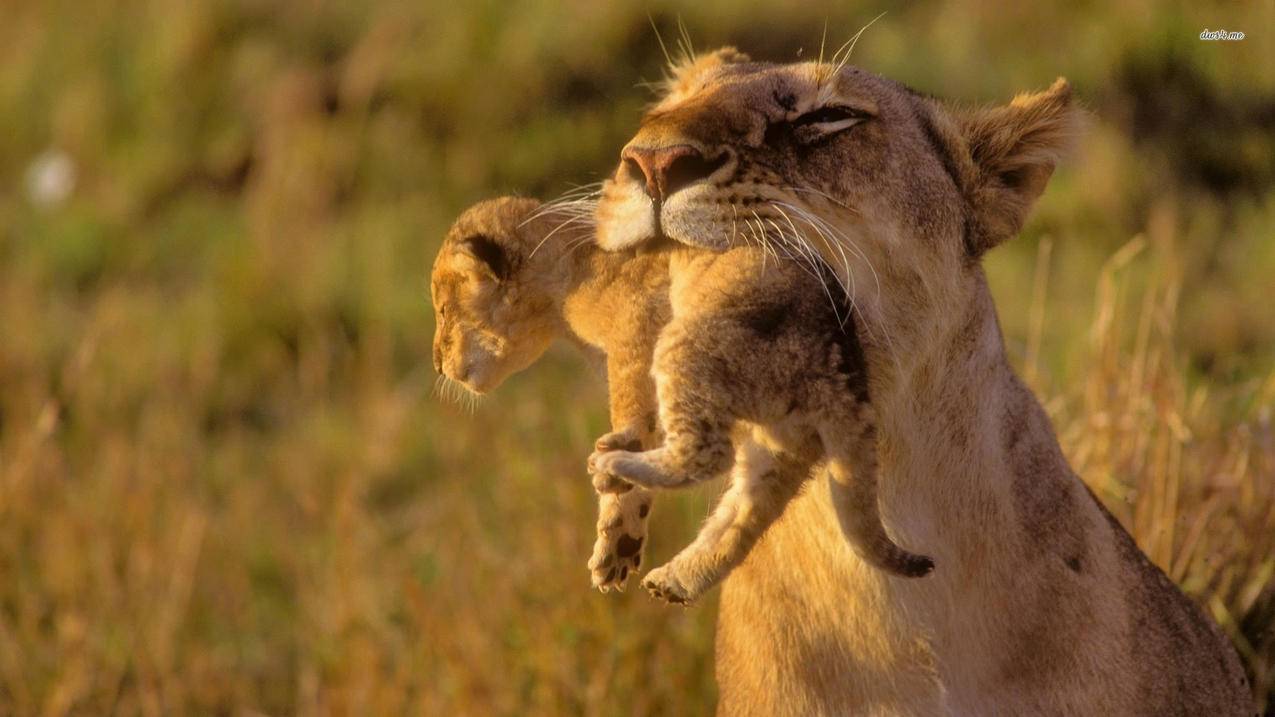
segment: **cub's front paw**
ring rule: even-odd
[[[683,578],[673,562],[651,570],[640,584],[654,597],[671,604],[687,606],[693,603],[700,596],[700,592],[690,586],[691,581]]]
[[[641,450],[641,440],[636,430],[628,428],[606,434],[595,441],[595,450],[590,456],[587,463],[595,490],[600,494],[615,494],[624,493],[632,489],[633,485],[617,476],[612,472],[600,467],[603,462],[602,457],[611,452],[636,452]]]
[[[595,440],[595,453],[602,453],[620,450],[635,452],[642,450],[641,440],[637,431],[632,427],[608,433]]]
[[[618,451],[605,452],[595,451],[588,459],[587,465],[595,491],[601,494],[617,494],[626,493],[635,486],[623,477],[615,467],[625,465],[618,462],[620,458],[635,455],[626,451]]]
[[[589,564],[593,586],[606,593],[612,588],[622,591],[630,573],[636,574],[641,564],[646,532],[646,520],[650,510],[652,497],[648,491],[637,490],[621,495],[601,495],[600,501],[596,543]]]
[[[589,466],[589,470],[593,487],[598,494],[623,494],[633,489],[634,485],[608,472],[601,471],[594,468],[591,460]]]

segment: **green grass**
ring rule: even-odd
[[[714,701],[711,655],[713,604],[670,612],[640,594],[600,595],[587,588],[594,505],[582,462],[606,421],[603,390],[567,349],[558,350],[469,413],[433,397],[426,269],[451,218],[471,201],[507,191],[548,197],[607,174],[649,94],[636,83],[660,78],[660,51],[645,12],[671,38],[679,13],[700,48],[731,42],[765,60],[816,54],[825,18],[836,45],[886,7],[816,8],[794,1],[632,5],[575,2],[407,4],[14,0],[0,10],[0,602],[0,713],[46,713],[659,714],[707,713]],[[892,8],[858,43],[855,62],[928,92],[969,101],[998,101],[1066,75],[1098,118],[1080,157],[1059,172],[1023,236],[991,255],[988,268],[1011,353],[1046,403],[1074,465],[1159,563],[1231,633],[1264,700],[1275,690],[1275,318],[1268,306],[1275,261],[1275,69],[1263,29],[1275,26],[1272,4],[1162,4],[1129,0],[1090,9],[921,4]],[[668,557],[691,537],[713,491],[664,499],[655,515],[653,561]],[[66,201],[39,207],[26,192],[27,169],[46,150],[66,154],[77,172]],[[1247,31],[1243,43],[1200,43],[1203,28]]]

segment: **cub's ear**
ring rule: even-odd
[[[970,153],[974,169],[964,190],[972,212],[966,247],[973,256],[978,256],[1019,232],[1036,200],[1043,191],[1058,162],[1068,151],[1083,128],[1084,112],[1073,105],[1071,87],[1064,78],[1059,78],[1044,92],[1019,94],[1008,105],[953,113]]]
[[[509,277],[511,268],[511,260],[506,249],[490,237],[484,234],[476,234],[460,240],[459,246],[463,253],[471,257],[482,272],[490,278],[497,281],[504,281]]]

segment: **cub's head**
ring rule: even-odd
[[[552,292],[552,277],[545,274],[531,256],[547,232],[548,223],[539,215],[540,204],[537,200],[508,197],[484,201],[466,210],[452,225],[434,262],[430,287],[436,322],[433,350],[434,367],[441,375],[458,382],[474,393],[486,393],[539,358],[554,338],[560,325]]]
[[[662,235],[690,245],[716,250],[736,244],[762,242],[791,255],[821,255],[830,265],[860,274],[860,292],[874,277],[884,285],[888,274],[922,277],[928,291],[972,266],[985,251],[1017,232],[1079,124],[1066,81],[1060,79],[1044,92],[1019,96],[1006,106],[975,110],[957,108],[916,93],[899,84],[854,67],[815,62],[772,64],[755,62],[727,48],[674,67],[664,95],[643,117],[639,131],[621,151],[621,164],[604,189],[598,209],[598,244],[604,249],[617,250]]]

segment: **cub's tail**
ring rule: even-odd
[[[899,576],[916,578],[928,575],[934,568],[934,562],[930,557],[909,552],[895,543],[886,532],[882,523],[877,496],[877,466],[875,432],[874,428],[861,426],[851,441],[849,455],[839,455],[831,450],[828,467],[830,478],[829,483],[832,501],[843,533],[854,551],[868,564]]]

